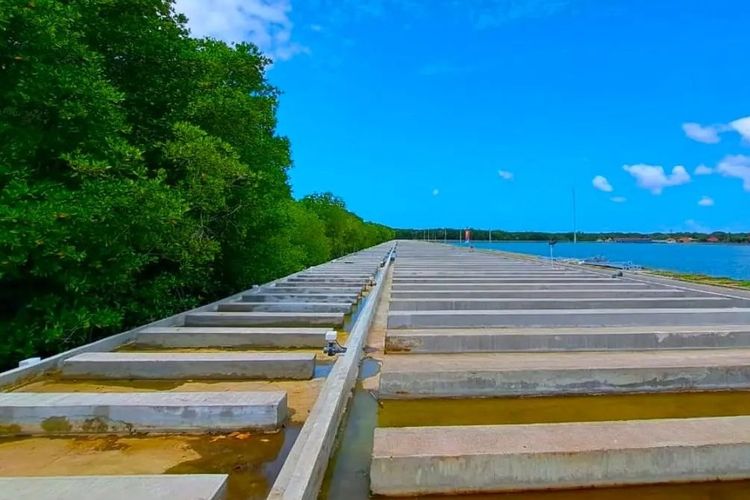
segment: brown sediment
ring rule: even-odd
[[[596,395],[500,398],[381,400],[378,418],[378,427],[523,424],[647,419],[734,416],[750,414],[750,391],[719,391],[717,392],[632,394],[622,395]]]
[[[550,491],[461,495],[421,496],[417,498],[425,500],[576,500],[632,500],[636,498],[640,500],[746,500],[750,494],[750,481],[729,481],[727,482],[711,482],[649,485],[609,488],[593,488]],[[383,497],[377,496],[373,499],[382,500],[408,500],[404,497]],[[412,500],[416,497],[407,497]]]
[[[235,433],[197,436],[182,436],[178,435],[125,437],[116,436],[0,438],[0,476],[105,475],[207,473],[224,473],[229,475],[229,500],[265,498],[300,428],[299,424],[293,424],[281,432],[270,434]]]
[[[246,391],[286,391],[291,423],[303,423],[316,400],[324,379],[320,378],[301,381],[288,380],[280,381],[222,381],[198,380],[194,381],[172,380],[70,380],[53,377],[46,377],[16,389],[16,392],[52,393],[56,392],[113,393],[165,391],[178,392],[223,392]]]

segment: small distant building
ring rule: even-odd
[[[677,240],[681,243],[690,243],[694,241],[695,240],[691,237],[682,237]]]
[[[718,237],[714,236],[711,236],[707,238],[707,242],[712,243],[717,243],[720,241]]]

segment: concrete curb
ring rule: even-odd
[[[365,305],[350,333],[347,344],[347,352],[337,360],[320,393],[267,498],[271,500],[312,500],[317,498],[322,484],[337,432],[356,381],[367,335],[383,288],[382,283],[396,248],[395,244],[386,258],[386,265],[381,268],[376,276],[376,284],[369,294]]]

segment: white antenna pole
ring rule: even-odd
[[[572,197],[573,207],[573,243],[576,244],[577,242],[577,227],[576,204],[576,195],[575,188],[572,189],[572,193],[573,199]]]

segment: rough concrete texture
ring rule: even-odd
[[[134,344],[152,347],[180,348],[219,347],[309,348],[318,348],[323,346],[325,341],[325,334],[330,328],[298,328],[262,327],[258,328],[236,327],[155,327],[143,329],[139,332]]]
[[[225,500],[227,492],[227,474],[191,474],[189,475],[159,475],[35,477],[0,478],[0,500],[80,500],[84,498],[90,500]]]
[[[549,353],[505,353],[449,355],[442,354],[389,356],[384,360],[381,376],[380,394],[382,398],[470,397],[616,393],[635,392],[668,392],[691,390],[750,389],[750,350],[727,349],[714,351],[653,351],[635,352],[613,351]]]
[[[185,315],[185,326],[284,326],[288,327],[299,326],[324,326],[335,327],[342,326],[344,322],[344,313],[295,313],[273,312],[204,312]]]
[[[606,297],[610,298],[681,297],[687,297],[684,291],[667,289],[623,288],[611,288],[611,289],[591,287],[579,289],[533,290],[452,290],[432,291],[428,290],[396,291],[392,293],[392,299],[469,299],[474,298],[481,299],[504,298],[597,298]]]
[[[352,308],[352,303],[306,302],[234,302],[221,304],[217,307],[217,311],[222,312],[294,312],[307,313],[311,312],[330,313],[348,313]]]
[[[358,299],[358,294],[353,293],[349,294],[336,294],[332,293],[324,294],[312,294],[278,293],[262,292],[264,293],[248,294],[243,296],[242,300],[246,302],[328,302],[347,303],[354,304]]]
[[[0,428],[12,430],[12,434],[71,434],[157,432],[194,432],[229,431],[251,429],[274,430],[284,423],[287,415],[287,403],[286,392],[183,392],[103,393],[0,393]]]
[[[233,352],[207,353],[156,353],[120,352],[118,353],[86,353],[64,360],[62,367],[62,375],[67,378],[130,379],[312,379],[315,363],[315,353],[274,353],[252,352],[243,353]]]
[[[387,338],[386,349],[391,353],[461,353],[484,352],[532,352],[622,350],[681,349],[706,349],[750,347],[750,327],[723,327],[659,327],[547,328],[525,328],[444,329],[422,330],[391,330]]]
[[[436,427],[376,429],[371,472],[371,487],[374,493],[384,495],[403,495],[495,492],[652,483],[744,479],[750,477],[750,417],[735,417],[554,424]]]
[[[554,298],[454,298],[450,299],[434,298],[406,299],[394,298],[391,302],[391,311],[397,311],[474,310],[578,309],[653,308],[707,308],[730,307],[742,304],[738,301],[721,297],[638,297],[572,298],[568,297]]]

